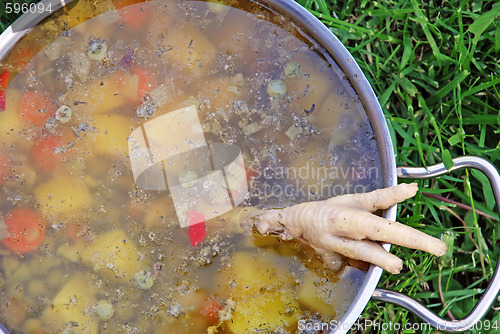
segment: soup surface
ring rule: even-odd
[[[348,266],[338,273],[327,269],[313,252],[297,241],[283,241],[271,236],[261,236],[239,222],[244,208],[274,208],[348,193],[369,191],[382,186],[381,165],[372,129],[357,95],[337,65],[289,19],[248,1],[222,3],[173,0],[132,4],[121,1],[76,2],[35,29],[2,64],[3,73],[11,74],[0,119],[0,303],[0,321],[13,333],[308,333],[305,324],[322,324],[342,317],[355,295],[364,273]]]

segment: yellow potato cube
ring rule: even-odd
[[[284,264],[280,264],[281,256],[264,252],[254,253],[243,251],[235,253],[232,263],[221,276],[222,281],[220,295],[228,295],[236,302],[233,317],[226,323],[233,333],[251,333],[257,330],[273,331],[282,326],[287,327],[292,325],[297,321],[299,305],[291,290],[295,282],[293,276],[289,273]]]
[[[20,144],[30,144],[30,141],[19,141],[18,134],[23,129],[24,123],[20,114],[19,108],[20,108],[21,93],[15,89],[8,88],[6,92],[6,101],[5,110],[0,113],[0,134],[4,141],[9,140],[20,142]]]
[[[294,280],[284,265],[280,265],[280,256],[267,253],[261,253],[257,254],[243,251],[235,254],[231,265],[226,269],[226,273],[223,278],[225,284],[221,284],[235,299],[235,300],[248,297],[265,290],[274,290],[279,289],[285,286],[293,286]],[[228,282],[233,282],[237,284],[227,286]]]
[[[149,228],[156,227],[160,227],[165,228],[169,227],[176,226],[177,222],[177,216],[175,212],[173,203],[171,198],[160,198],[151,203],[147,208],[143,221],[144,225]]]
[[[46,183],[42,184],[35,189],[35,196],[39,204],[39,209],[43,215],[48,216],[61,214],[66,215],[77,213],[83,209],[88,208],[93,204],[93,199],[83,180],[66,174],[57,175]]]
[[[227,322],[229,329],[235,334],[244,334],[263,331],[270,332],[276,330],[280,327],[288,327],[293,325],[297,322],[299,314],[298,310],[299,306],[291,291],[282,291],[276,290],[274,291],[266,291],[262,293],[255,292],[250,296],[245,299],[236,301],[234,312],[232,319]]]
[[[132,74],[125,72],[120,72],[110,77],[104,79],[100,78],[83,84],[78,84],[66,94],[63,100],[65,104],[73,106],[74,114],[102,114],[119,112],[121,106],[130,101],[138,101],[137,94],[138,79],[137,75]],[[75,102],[80,102],[78,105],[74,106]]]
[[[298,102],[300,110],[311,110],[313,103],[315,108],[321,108],[324,103],[326,103],[325,99],[328,93],[332,91],[332,83],[329,78],[321,73],[321,69],[307,64],[312,64],[313,60],[302,60],[300,55],[298,55],[292,60],[300,64],[300,71],[297,77],[291,77],[285,78],[286,85],[289,92],[295,92],[293,98]],[[316,63],[322,63],[319,58]],[[323,124],[319,124],[319,126],[323,128]],[[314,112],[310,115],[313,116]]]
[[[81,333],[90,333],[88,334],[98,333],[98,321],[92,311],[93,305],[95,302],[96,288],[82,273],[78,272],[66,283],[52,301],[51,305],[46,308],[42,316],[42,320],[53,333],[63,331],[70,323]]]
[[[319,277],[310,272],[305,273],[299,288],[297,296],[300,302],[307,306],[309,308],[325,316],[334,316],[336,307],[332,303],[335,298],[330,292],[334,288],[335,280],[326,281],[326,280]]]
[[[106,155],[116,153],[125,155],[128,154],[128,138],[134,129],[134,122],[127,117],[116,114],[112,114],[110,115],[96,115],[94,118],[94,124],[96,131],[94,138],[94,151],[98,154]]]
[[[91,4],[89,0],[79,0],[81,1],[76,1],[68,5],[69,9],[66,15],[62,15],[62,18],[70,29],[94,16],[94,12]]]
[[[98,235],[95,241],[82,251],[82,261],[93,268],[97,272],[111,280],[116,280],[122,283],[126,283],[133,282],[135,273],[148,267],[148,261],[141,256],[138,251],[136,246],[128,235],[123,230],[117,229],[112,231],[102,233]]]
[[[148,39],[154,48],[159,48],[161,55],[163,61],[172,65],[189,74],[199,75],[208,71],[215,60],[216,54],[216,50],[207,38],[196,25],[180,24],[175,27],[175,32],[167,28],[159,31],[153,29],[148,32]]]

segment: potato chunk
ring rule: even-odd
[[[127,140],[134,128],[132,120],[124,116],[116,114],[110,115],[96,115],[94,119],[96,130],[94,151],[99,154],[104,154],[102,155],[117,153],[124,155],[128,153],[128,144]]]
[[[147,267],[147,261],[143,260],[137,249],[137,247],[122,229],[117,229],[112,231],[106,232],[98,235],[95,241],[91,244],[83,251],[82,256],[83,262],[92,267],[94,270],[110,280],[115,280],[121,283],[128,283],[134,280],[134,274],[138,271]]]
[[[211,68],[216,56],[216,50],[207,38],[198,27],[186,24],[180,24],[175,27],[175,31],[161,22],[154,22],[151,26],[148,32],[148,40],[154,49],[159,50],[163,61],[170,64],[184,73],[198,75],[205,73]]]
[[[73,214],[78,212],[85,208],[89,208],[93,202],[91,195],[83,180],[66,174],[57,175],[47,182],[41,185],[35,189],[35,196],[40,206],[40,210],[43,215],[48,216],[56,215],[60,214],[67,215]]]
[[[255,254],[247,252],[236,253],[225,278],[225,282],[231,282],[229,287],[224,287],[235,302],[234,315],[227,323],[232,332],[238,334],[251,333],[257,330],[271,331],[283,327],[291,326],[297,321],[299,304],[290,290],[294,283],[293,278],[284,267],[280,266],[279,257],[268,254]]]
[[[242,334],[253,333],[259,331],[274,331],[281,327],[287,327],[293,325],[298,319],[299,312],[297,311],[299,306],[291,291],[283,291],[278,290],[274,291],[266,291],[262,293],[254,291],[253,295],[249,296],[245,299],[240,300],[236,302],[233,318],[228,323],[229,329],[235,334]]]
[[[75,114],[82,113],[87,111],[93,114],[107,114],[117,112],[125,103],[137,100],[138,78],[136,75],[127,73],[119,73],[107,78],[98,78],[87,83],[78,84],[71,90],[67,93],[63,100],[65,104],[73,106]],[[76,106],[74,102],[80,102]]]
[[[66,283],[52,301],[51,305],[46,308],[42,316],[43,320],[53,333],[63,331],[69,324],[81,333],[90,333],[88,334],[98,333],[98,324],[95,315],[91,312],[95,301],[96,287],[81,273],[77,273]]]

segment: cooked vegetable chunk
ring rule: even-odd
[[[35,165],[38,169],[44,172],[51,172],[59,168],[63,160],[63,155],[62,150],[63,142],[61,137],[56,135],[52,135],[42,139],[36,143],[32,151],[32,158]]]
[[[22,117],[28,122],[34,126],[41,126],[45,124],[49,118],[54,117],[56,109],[55,108],[54,103],[48,94],[42,91],[27,91],[24,95],[22,100],[20,112]]]
[[[227,288],[236,304],[233,316],[227,323],[232,332],[236,334],[244,334],[262,330],[271,331],[294,324],[299,315],[296,311],[299,306],[290,289],[294,284],[293,278],[278,262],[279,257],[268,255],[258,257],[248,252],[237,252],[228,271],[227,282],[234,282]]]
[[[98,315],[99,320],[103,321],[107,321],[108,320],[112,317],[114,313],[114,309],[112,304],[107,300],[106,299],[102,299],[97,302],[96,307],[95,306],[97,317]]]
[[[87,247],[83,252],[82,256],[82,260],[96,271],[100,273],[109,279],[124,283],[129,283],[133,282],[135,273],[144,267],[147,267],[147,263],[139,253],[132,239],[128,237],[124,231],[120,229],[115,230],[99,234],[94,242]]]
[[[48,216],[60,214],[71,214],[76,213],[82,209],[90,207],[93,200],[88,189],[83,180],[66,174],[60,174],[62,175],[57,175],[47,182],[37,187],[35,191],[35,196],[40,206],[40,210],[43,215]]]
[[[293,295],[290,291],[266,291],[254,294],[245,299],[240,300],[235,307],[233,318],[228,322],[228,326],[233,334],[244,334],[262,331],[266,331],[271,332],[277,330],[281,327],[286,327],[292,325],[297,321],[298,315],[296,311],[298,308],[298,304]]]
[[[160,50],[161,59],[166,63],[172,64],[176,69],[188,75],[190,74],[199,75],[209,71],[216,57],[216,50],[209,40],[196,25],[180,24],[174,27],[171,27],[164,23],[164,17],[158,17],[162,22],[154,22],[151,26],[148,32],[148,41],[154,48]]]
[[[99,154],[109,154],[118,153],[125,154],[128,152],[127,139],[133,128],[133,122],[129,119],[120,115],[113,114],[111,115],[99,115],[95,116],[95,125],[97,132],[95,135],[95,146],[94,151]]]
[[[11,211],[3,217],[3,222],[8,230],[8,237],[2,240],[2,244],[15,253],[28,253],[37,249],[43,241],[45,233],[45,224],[35,212],[27,208],[19,208]]]
[[[320,278],[312,273],[308,272],[303,275],[301,283],[298,288],[297,297],[300,302],[306,305],[320,314],[333,316],[335,312],[335,305],[332,305],[332,301],[336,300],[337,296],[331,294],[332,288],[336,281],[322,282]]]
[[[6,155],[1,152],[0,153],[0,186],[1,186],[6,182],[9,177],[11,173],[10,168],[11,170],[11,164],[9,159]]]
[[[96,287],[92,285],[88,279],[82,273],[77,273],[65,284],[46,309],[42,316],[43,319],[53,333],[63,331],[68,325],[74,327],[81,333],[90,333],[88,334],[98,333],[98,326],[96,317],[91,312],[96,292]]]
[[[109,78],[90,81],[83,84],[78,83],[65,96],[63,101],[69,105],[74,105],[75,101],[81,102],[74,106],[72,113],[82,113],[90,111],[94,114],[113,114],[120,110],[121,106],[130,101],[136,101],[136,93],[138,89],[139,76],[125,72],[119,72]]]

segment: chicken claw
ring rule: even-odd
[[[346,257],[364,261],[377,265],[394,274],[399,273],[402,267],[402,260],[386,251],[377,241],[381,241],[407,247],[425,251],[440,257],[446,253],[446,244],[440,240],[408,226],[382,218],[371,213],[379,209],[386,209],[395,204],[414,196],[419,188],[416,183],[399,185],[366,193],[345,195],[322,201],[303,203],[282,209],[268,210],[254,217],[255,226],[260,234],[274,234],[286,240],[291,239],[299,239],[314,248],[326,264],[333,269],[339,269],[342,264],[341,258],[338,254]]]

